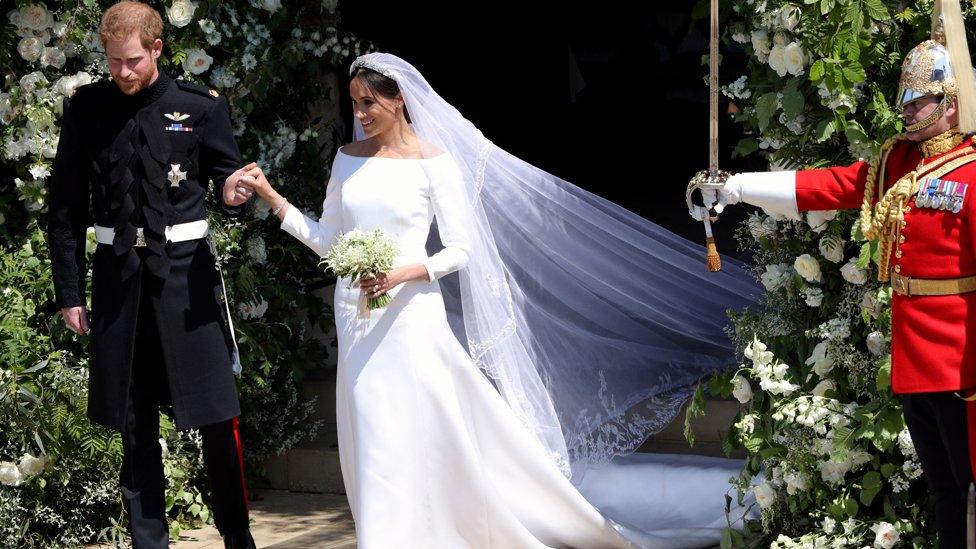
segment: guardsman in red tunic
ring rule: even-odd
[[[846,167],[733,175],[719,192],[718,204],[750,203],[773,213],[799,218],[800,211],[860,208],[863,233],[870,239],[880,239],[881,257],[878,280],[892,285],[892,390],[901,397],[906,421],[935,504],[940,548],[963,548],[966,544],[966,499],[976,468],[976,377],[976,188],[976,87],[958,0],[936,1],[932,38],[916,46],[904,60],[897,101],[906,125],[905,132],[883,145],[878,159],[871,163],[860,161]]]

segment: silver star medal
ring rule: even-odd
[[[167,175],[168,179],[171,183],[171,187],[179,187],[180,182],[187,180],[187,172],[181,170],[180,172],[181,164],[171,164],[171,170]]]

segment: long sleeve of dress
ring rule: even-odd
[[[341,186],[333,176],[328,183],[321,216],[317,221],[308,217],[292,205],[288,206],[286,213],[281,223],[281,228],[302,242],[317,253],[320,257],[324,257],[332,246],[338,235],[341,227]]]
[[[470,242],[467,227],[474,215],[466,200],[462,191],[463,184],[462,175],[454,161],[448,157],[445,161],[438,161],[437,169],[431,170],[430,196],[441,240],[444,248],[427,258],[423,263],[428,273],[428,277],[432,281],[466,266],[469,259]]]

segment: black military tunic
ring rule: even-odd
[[[221,283],[207,239],[167,243],[165,227],[206,219],[205,201],[209,182],[213,180],[218,202],[226,214],[239,215],[244,207],[228,207],[220,198],[224,180],[243,164],[232,134],[227,100],[204,87],[172,79],[161,72],[152,85],[128,97],[110,80],[83,86],[65,103],[60,140],[49,192],[49,237],[57,303],[60,308],[84,305],[86,269],[85,254],[86,228],[93,224],[116,229],[113,245],[99,244],[92,259],[91,352],[88,413],[93,421],[120,431],[124,427],[128,390],[134,365],[136,330],[141,301],[150,299],[177,426],[181,430],[227,420],[240,414],[224,318],[218,296]],[[144,237],[137,242],[137,232],[141,227]]]

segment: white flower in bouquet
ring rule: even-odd
[[[822,378],[823,378],[832,370],[834,365],[833,360],[828,353],[828,341],[822,341],[814,347],[811,356],[804,362],[808,365],[812,365],[812,371]]]
[[[732,40],[736,42],[741,44],[748,43],[750,40],[749,36],[744,33],[740,32],[732,33]]]
[[[874,548],[888,549],[892,548],[899,540],[900,534],[896,528],[891,524],[887,522],[879,522],[872,526],[871,530],[876,533],[874,544]]]
[[[239,310],[243,319],[260,319],[266,312],[269,305],[267,301],[263,298],[258,301],[253,301],[239,304]]]
[[[844,240],[836,235],[827,235],[820,239],[818,246],[822,256],[827,260],[833,263],[838,263],[844,260]]]
[[[164,438],[159,438],[158,440],[161,450],[161,457],[164,459],[168,457],[169,453],[168,444]]]
[[[880,331],[875,331],[868,334],[866,341],[868,349],[873,355],[880,356],[888,352],[888,340]]]
[[[19,24],[26,28],[36,31],[44,31],[54,25],[54,18],[43,3],[38,3],[23,7],[20,11]]]
[[[757,241],[766,236],[770,235],[764,222],[763,216],[756,213],[751,213],[747,220],[747,224],[750,235]]]
[[[850,323],[848,319],[844,318],[835,318],[830,320],[823,326],[825,337],[832,340],[843,340],[851,336],[850,327]]]
[[[9,486],[18,486],[22,484],[24,480],[24,476],[15,463],[11,462],[0,462],[0,483]]]
[[[780,77],[784,77],[787,73],[785,53],[785,46],[775,44],[771,49],[768,58],[768,64]]]
[[[755,337],[754,338],[753,342],[747,345],[744,350],[744,356],[752,360],[755,365],[765,365],[770,364],[773,359],[773,353],[768,351],[766,345]]]
[[[806,304],[811,307],[817,307],[821,306],[823,299],[823,292],[821,288],[811,286],[804,289],[802,293]]]
[[[170,7],[166,9],[166,15],[171,24],[179,28],[186,26],[192,19],[198,3],[187,0],[174,0]]]
[[[790,39],[788,34],[782,31],[778,31],[774,33],[773,40],[773,46],[785,46],[790,43]]]
[[[43,456],[36,457],[26,452],[21,458],[19,462],[18,467],[21,473],[26,476],[37,476],[43,472],[47,463],[47,458]]]
[[[91,226],[86,229],[86,239],[85,244],[86,256],[90,257],[93,255],[97,248],[98,243],[94,227]]]
[[[747,414],[734,424],[734,428],[741,434],[745,436],[751,435],[755,429],[756,421],[758,418],[756,414]]]
[[[779,10],[778,17],[779,23],[785,30],[793,31],[800,21],[801,11],[799,7],[793,4],[786,4]]]
[[[24,38],[18,43],[17,50],[23,59],[29,62],[35,62],[40,58],[44,50],[44,46],[40,39],[34,36],[29,36]]]
[[[873,318],[877,318],[881,313],[883,308],[874,290],[866,290],[862,295],[859,306],[863,311],[868,313]]]
[[[755,53],[757,57],[760,61],[765,61],[770,52],[770,41],[767,32],[763,29],[757,29],[751,33],[750,40]]]
[[[57,80],[54,86],[55,90],[66,97],[71,97],[79,87],[86,85],[92,82],[93,78],[88,72],[79,72],[70,76],[64,76]]]
[[[38,181],[46,179],[51,173],[50,167],[45,164],[34,164],[29,168],[29,172],[35,180],[39,180]]]
[[[206,53],[202,48],[194,48],[186,50],[186,58],[182,64],[185,70],[195,75],[201,74],[209,69],[213,62],[213,58]]]
[[[835,218],[837,214],[837,210],[814,210],[807,212],[807,222],[811,229],[812,230],[817,233],[823,232],[827,227],[829,222]]]
[[[804,492],[808,489],[808,482],[806,474],[796,471],[792,471],[784,475],[784,480],[786,487],[787,494],[792,496]]]
[[[281,0],[261,0],[261,7],[272,14],[282,7]]]
[[[736,375],[733,379],[733,395],[740,403],[745,404],[751,400],[753,396],[752,390],[748,380],[744,377],[740,375]]]
[[[367,232],[355,229],[338,237],[335,243],[323,258],[323,262],[338,278],[350,278],[350,286],[361,278],[389,272],[393,267],[398,253],[396,241],[379,229]],[[387,306],[392,300],[388,293],[376,298],[368,298],[367,303],[368,310]]]
[[[198,25],[202,31],[206,34],[210,34],[216,32],[216,26],[212,20],[208,19],[202,19],[198,21]]]
[[[804,68],[806,64],[806,54],[799,43],[794,41],[788,44],[783,47],[783,62],[785,70],[791,75],[798,76],[804,73]]]
[[[849,458],[839,459],[832,458],[821,462],[817,465],[823,481],[833,485],[840,485],[844,480],[845,476],[852,468],[852,464]]]
[[[832,534],[836,527],[836,520],[833,518],[828,516],[823,519],[822,524],[822,528],[825,534]]]
[[[38,87],[48,85],[48,80],[41,71],[34,71],[22,77],[19,83],[22,90],[25,94],[33,93]]]
[[[247,240],[246,245],[247,254],[256,264],[264,264],[267,259],[267,252],[264,240],[261,236],[253,236]]]
[[[789,281],[793,269],[788,265],[784,263],[767,265],[760,278],[763,285],[768,291],[773,291],[781,287]]]
[[[776,492],[774,488],[764,480],[758,485],[754,486],[753,489],[757,503],[764,509],[769,507],[775,502],[776,496]]]
[[[807,282],[822,282],[822,273],[820,267],[819,262],[809,254],[804,254],[796,258],[793,267]]]
[[[828,390],[836,390],[836,385],[833,381],[828,379],[824,379],[817,384],[812,391],[812,395],[820,397],[824,397]]]
[[[859,268],[856,262],[856,259],[852,259],[841,268],[841,273],[844,279],[851,284],[862,285],[866,283],[868,278],[868,270]]]
[[[42,66],[51,66],[55,68],[62,68],[66,60],[66,57],[64,53],[60,48],[54,47],[45,47],[41,59]]]

